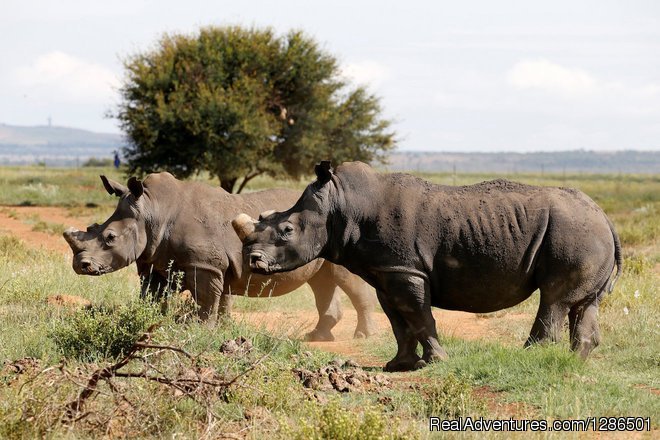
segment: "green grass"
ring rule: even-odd
[[[177,306],[163,316],[136,301],[139,289],[134,267],[100,277],[80,277],[72,271],[70,257],[28,247],[12,236],[0,235],[0,361],[11,362],[29,357],[38,359],[35,371],[17,375],[0,368],[0,438],[77,438],[134,436],[143,438],[219,436],[220,432],[255,438],[427,438],[428,415],[455,417],[463,415],[506,418],[575,419],[588,416],[651,416],[653,428],[658,429],[660,377],[659,273],[660,179],[656,176],[613,176],[603,175],[557,176],[527,175],[508,176],[527,183],[579,187],[597,201],[613,220],[624,244],[625,271],[614,292],[604,298],[600,312],[602,343],[584,363],[569,353],[566,334],[560,343],[523,350],[522,345],[530,329],[528,320],[502,321],[504,340],[466,340],[455,337],[442,337],[451,359],[412,373],[388,374],[394,385],[360,394],[306,390],[290,370],[297,367],[316,369],[326,364],[336,355],[308,348],[298,339],[296,329],[255,326],[238,319],[212,329],[192,319],[182,321]],[[198,365],[228,377],[247,372],[239,385],[224,393],[205,391],[196,402],[160,384],[133,379],[114,379],[126,402],[104,385],[88,406],[89,415],[72,425],[62,424],[63,406],[74,398],[95,369],[115,362],[104,338],[118,333],[133,337],[155,318],[161,321],[152,342],[180,347],[194,356]],[[104,191],[97,174],[102,173],[122,182],[125,178],[113,170],[20,168],[0,168],[0,205],[65,205],[73,215],[105,219],[117,202]],[[236,298],[235,309],[243,313],[274,311],[291,313],[314,310],[314,298],[306,286],[291,294],[265,299]],[[394,338],[389,332],[356,344],[357,349],[386,363],[395,353]],[[171,376],[188,371],[185,356],[160,352],[149,357],[161,373]],[[46,298],[59,294],[77,295],[90,300],[99,314],[49,305]],[[229,356],[221,352],[223,342],[241,336],[249,338],[255,349],[242,356]],[[436,174],[422,176],[441,184],[470,184],[496,176]],[[252,181],[249,191],[278,185],[303,189],[305,181],[277,181],[263,177]],[[535,315],[538,295],[506,312]],[[32,222],[34,228],[59,234],[58,226],[36,217],[19,220]],[[21,217],[11,208],[2,208],[8,216]],[[251,365],[266,354],[266,358],[249,372]],[[92,345],[98,343],[92,356],[86,352]],[[504,434],[488,433],[488,437],[504,438]],[[139,371],[141,364],[135,363],[130,371]]]

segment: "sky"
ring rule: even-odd
[[[557,0],[439,1],[338,0],[328,1],[228,1],[60,0],[56,1],[2,0],[0,11],[0,123],[23,125],[45,125],[51,117],[53,125],[119,133],[117,121],[106,115],[116,107],[123,74],[122,60],[133,54],[151,49],[164,33],[193,33],[204,25],[271,26],[278,34],[301,28],[340,61],[342,74],[354,84],[364,85],[381,99],[385,117],[393,120],[401,151],[551,151],[581,149],[602,151],[628,149],[660,150],[660,1]]]

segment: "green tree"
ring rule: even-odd
[[[240,192],[249,180],[261,174],[299,176],[310,172],[313,164],[322,159],[331,159],[337,163],[347,160],[384,161],[387,152],[395,146],[395,135],[388,120],[382,118],[379,99],[361,87],[352,88],[342,79],[336,59],[323,51],[315,41],[297,30],[279,37],[270,29],[246,29],[238,27],[207,27],[192,35],[165,35],[153,50],[130,56],[124,63],[126,75],[120,90],[121,100],[114,114],[127,136],[128,145],[124,150],[130,173],[142,174],[164,169],[183,178],[204,170],[219,179],[222,187],[230,192]]]

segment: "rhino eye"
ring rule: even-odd
[[[294,229],[292,225],[288,224],[287,224],[283,226],[282,229],[281,235],[284,237],[289,237],[293,231]]]
[[[108,243],[112,243],[116,238],[116,234],[112,232],[111,232],[107,234],[105,240]]]

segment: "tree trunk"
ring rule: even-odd
[[[249,181],[254,178],[264,173],[262,172],[264,171],[256,171],[254,172],[249,174],[245,176],[244,176],[243,180],[239,186],[239,187],[236,193],[241,193],[244,188]]]
[[[221,180],[220,184],[221,188],[222,188],[228,192],[231,193],[233,192],[233,189],[237,180],[237,178],[232,178],[234,179],[225,179]]]

